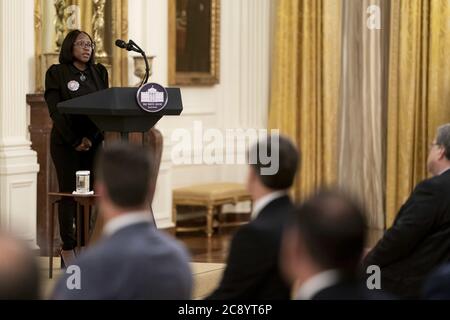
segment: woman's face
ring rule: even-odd
[[[81,62],[85,63],[89,62],[90,59],[93,51],[93,45],[90,39],[86,34],[82,33],[80,33],[76,39],[74,43],[73,50],[73,55],[75,59]]]

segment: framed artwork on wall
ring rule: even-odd
[[[169,0],[169,85],[197,86],[207,86],[219,83],[220,47],[220,0]]]

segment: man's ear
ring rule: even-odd
[[[247,174],[247,178],[246,182],[248,189],[254,182],[256,177],[255,173],[254,169],[255,170],[253,166],[249,165],[248,168]]]
[[[281,261],[281,267],[286,280],[291,283],[295,280],[296,276],[296,271],[298,267],[298,263],[300,254],[299,249],[299,240],[298,231],[292,227],[288,227],[283,234],[282,240]]]
[[[106,190],[105,186],[102,182],[96,181],[94,185],[94,189],[96,194],[102,197],[104,197],[106,194]]]
[[[439,150],[439,160],[441,160],[445,158],[445,148],[441,147]]]
[[[254,182],[256,178],[255,168],[252,166],[250,166],[249,169],[249,178],[251,182]]]

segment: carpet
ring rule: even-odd
[[[194,285],[192,299],[202,299],[210,294],[218,285],[221,279],[225,264],[219,263],[196,263],[190,263],[193,276]],[[44,299],[49,299],[54,286],[61,275],[63,271],[60,267],[60,258],[55,257],[54,260],[53,279],[48,279],[48,258],[43,257],[39,258],[41,283],[42,285],[42,295]]]

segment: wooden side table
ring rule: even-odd
[[[211,237],[213,233],[213,223],[214,213],[216,210],[220,216],[221,212],[221,206],[225,204],[236,204],[242,201],[252,201],[250,194],[246,190],[244,185],[236,183],[211,183],[207,184],[197,185],[180,188],[173,190],[173,217],[176,227],[176,232],[191,231],[202,229],[205,229],[207,236]],[[177,227],[177,205],[196,206],[206,207],[207,210],[206,217],[207,222],[205,227],[195,228],[197,227]],[[219,226],[223,226],[240,225],[247,222],[239,222],[235,223],[219,224]]]
[[[77,224],[80,222],[81,212],[81,205],[85,209],[83,210],[84,222],[84,242],[86,246],[89,240],[89,223],[90,221],[89,216],[90,208],[95,205],[96,201],[99,196],[94,194],[92,195],[76,195],[69,193],[49,192],[48,195],[50,205],[51,203],[50,224],[49,233],[48,237],[49,255],[49,278],[52,278],[53,274],[53,257],[54,247],[53,243],[54,229],[54,220],[56,213],[56,205],[61,199],[65,197],[74,199],[77,205],[77,219],[76,217]],[[81,226],[77,225],[76,228],[77,238],[77,248],[80,249],[81,247]]]

